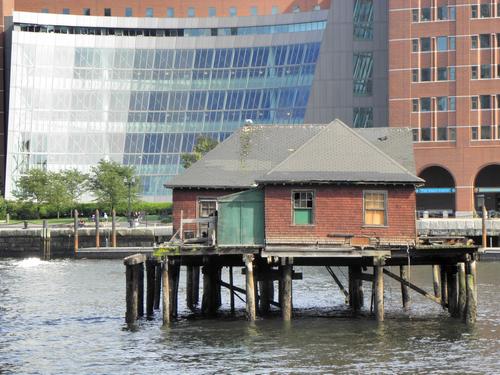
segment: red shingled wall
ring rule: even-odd
[[[294,225],[292,217],[292,202],[291,195],[293,189],[305,189],[304,186],[299,187],[283,186],[266,186],[265,191],[265,220],[266,240],[271,242],[306,241],[314,242],[332,240],[327,235],[332,233],[353,234],[351,235],[377,237],[386,242],[411,241],[415,239],[415,189],[411,187],[358,187],[316,186],[311,188],[315,193],[315,202],[314,225]],[[388,194],[388,227],[363,227],[363,190],[386,190]]]
[[[180,225],[181,209],[183,212],[183,218],[197,218],[197,203],[200,198],[214,198],[231,194],[236,192],[239,190],[228,190],[194,189],[173,189],[173,229],[174,233],[179,229]],[[184,230],[195,230],[197,225],[193,224],[194,225],[185,225]]]

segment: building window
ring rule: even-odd
[[[198,218],[208,218],[214,215],[217,209],[217,201],[214,199],[200,199],[198,202]],[[208,224],[199,224],[198,227],[199,236],[204,237],[208,236],[208,232],[209,228]]]
[[[477,18],[478,16],[478,6],[476,5],[471,5],[471,18]]]
[[[447,127],[438,127],[437,130],[437,140],[440,141],[444,141],[448,140],[448,131]]]
[[[490,109],[491,107],[491,96],[489,95],[481,95],[479,96],[480,108],[483,109]]]
[[[456,141],[456,129],[453,127],[448,127],[448,139],[451,141]]]
[[[419,104],[419,100],[417,99],[412,99],[412,112],[418,112]]]
[[[483,125],[482,127],[481,125],[481,139],[483,140],[487,140],[492,139],[492,130],[491,126],[487,125]]]
[[[471,35],[471,48],[473,49],[477,49],[478,47],[478,37],[477,35],[473,35],[472,37]]]
[[[446,6],[441,6],[437,8],[437,19],[440,20],[447,20],[448,18],[448,7]]]
[[[236,7],[230,7],[229,10],[229,15],[231,16],[235,16],[237,15],[237,11]]]
[[[473,126],[472,128],[471,126],[471,139],[474,140],[478,140],[478,128],[477,126]]]
[[[211,17],[215,17],[216,15],[216,8],[214,7],[209,7],[208,10],[208,16]]]
[[[372,85],[373,63],[373,56],[372,52],[362,52],[360,53],[355,53],[353,57],[353,92],[355,96],[367,96],[372,95]]]
[[[412,9],[412,22],[418,22],[419,20],[419,9]]]
[[[444,81],[448,80],[448,71],[447,67],[438,67],[437,70],[437,80],[440,81]]]
[[[412,82],[418,82],[418,69],[412,69]]]
[[[132,17],[133,15],[133,13],[132,8],[128,7],[126,8],[125,9],[125,17]]]
[[[190,17],[195,17],[195,8],[193,7],[189,7],[188,9],[187,16]]]
[[[448,49],[451,50],[455,50],[456,48],[456,37],[452,36],[448,37],[449,40],[448,41],[449,46]]]
[[[455,111],[456,109],[456,97],[449,97],[449,105],[448,107],[450,111]]]
[[[420,99],[420,111],[423,112],[430,112],[431,110],[431,98],[429,97],[424,97]]]
[[[420,20],[425,22],[426,21],[431,21],[431,8],[422,8],[420,14],[421,16]]]
[[[422,82],[426,82],[431,81],[431,68],[422,68],[420,74],[420,79]]]
[[[431,135],[431,128],[429,127],[425,127],[427,128],[421,128],[421,141],[426,142],[428,142],[432,140]]]
[[[412,128],[412,138],[413,142],[418,142],[419,140],[419,133],[418,128],[414,128],[413,130]]]
[[[256,6],[252,6],[251,8],[250,6],[250,15],[253,16],[257,16],[258,14],[257,8]]]
[[[274,15],[280,14],[279,13],[279,7],[277,6],[272,6],[271,14]]]
[[[453,81],[456,80],[456,69],[453,65],[453,67],[449,67],[449,80]]]
[[[83,8],[83,15],[88,16],[92,15],[91,14],[91,12],[90,8]]]
[[[175,16],[174,8],[170,7],[168,8],[167,9],[167,17],[171,18]]]
[[[364,224],[372,226],[387,226],[387,191],[363,191],[364,199]]]
[[[424,38],[420,38],[420,51],[423,52],[427,52],[431,51],[431,39],[428,37],[422,37]]]
[[[450,20],[456,20],[456,7],[454,6],[450,6],[448,12],[449,12],[448,15]]]
[[[440,36],[436,38],[437,50],[440,51],[444,51],[448,50],[448,37],[444,36]]]
[[[154,14],[153,9],[154,8],[146,8],[146,17],[153,17]]]
[[[62,14],[69,15],[70,13],[70,9],[68,8],[63,8]]]
[[[313,224],[314,204],[314,191],[292,191],[293,203],[293,219],[295,225],[309,225]]]
[[[353,127],[356,128],[369,128],[373,127],[373,108],[371,107],[354,107],[353,110]]]
[[[481,65],[481,79],[490,79],[491,77],[491,67],[488,63],[488,65]]]
[[[478,66],[471,66],[471,79],[476,80],[474,79],[478,79]]]
[[[48,11],[49,13],[48,8],[42,8],[41,11],[41,13],[48,13]]]
[[[111,8],[104,8],[104,16],[109,16],[107,17],[111,16]]]
[[[353,31],[355,41],[356,40],[373,40],[373,25],[374,19],[373,8],[373,0],[354,0],[353,18],[353,22],[354,26]]]
[[[480,17],[483,18],[487,18],[491,17],[491,6],[488,2],[488,4],[481,4],[480,7]]]
[[[447,111],[448,98],[445,96],[440,96],[442,97],[437,97],[437,110],[440,111]]]
[[[477,110],[478,108],[478,97],[476,96],[472,96],[471,99],[471,109],[473,110]]]
[[[490,34],[480,34],[479,38],[480,42],[480,48],[489,48],[491,47],[490,40]]]
[[[418,52],[419,46],[419,44],[418,39],[412,39],[412,52]]]

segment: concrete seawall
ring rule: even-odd
[[[37,257],[41,255],[41,228],[35,228],[23,229],[17,228],[7,229],[0,229],[0,258],[11,257],[19,258],[32,257]],[[122,247],[140,247],[151,246],[155,243],[162,242],[169,239],[171,235],[171,227],[150,227],[146,228],[121,228],[117,229],[117,246]],[[74,257],[74,236],[73,229],[69,228],[51,228],[50,234],[51,238],[51,252],[53,258]],[[79,243],[79,248],[95,247],[95,229],[86,228],[78,229]],[[111,245],[111,228],[103,228],[99,230],[101,246]]]

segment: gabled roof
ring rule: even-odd
[[[245,126],[236,131],[227,139],[207,154],[200,160],[165,184],[168,188],[248,188],[260,183],[306,181],[370,182],[419,183],[423,182],[414,173],[413,149],[410,130],[386,128],[368,129],[350,129],[338,119],[328,125],[273,125]]]
[[[256,183],[330,182],[371,183],[419,183],[423,181],[417,177],[357,132],[350,128],[339,120],[335,120],[303,144],[300,148],[262,176],[257,179]]]

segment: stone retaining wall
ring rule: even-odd
[[[0,229],[0,258],[5,257],[14,257],[18,258],[31,257],[37,257],[41,255],[41,229],[37,228],[17,229]],[[154,228],[121,228],[117,230],[117,246],[124,247],[142,247],[153,246],[154,243],[162,242],[168,239],[164,231],[158,230]],[[50,230],[51,240],[51,252],[53,258],[74,257],[74,240],[73,229],[67,228],[58,228]],[[78,230],[79,240],[79,248],[95,247],[95,229],[82,228]],[[100,229],[100,244],[102,248],[107,244],[111,245],[111,228]]]

